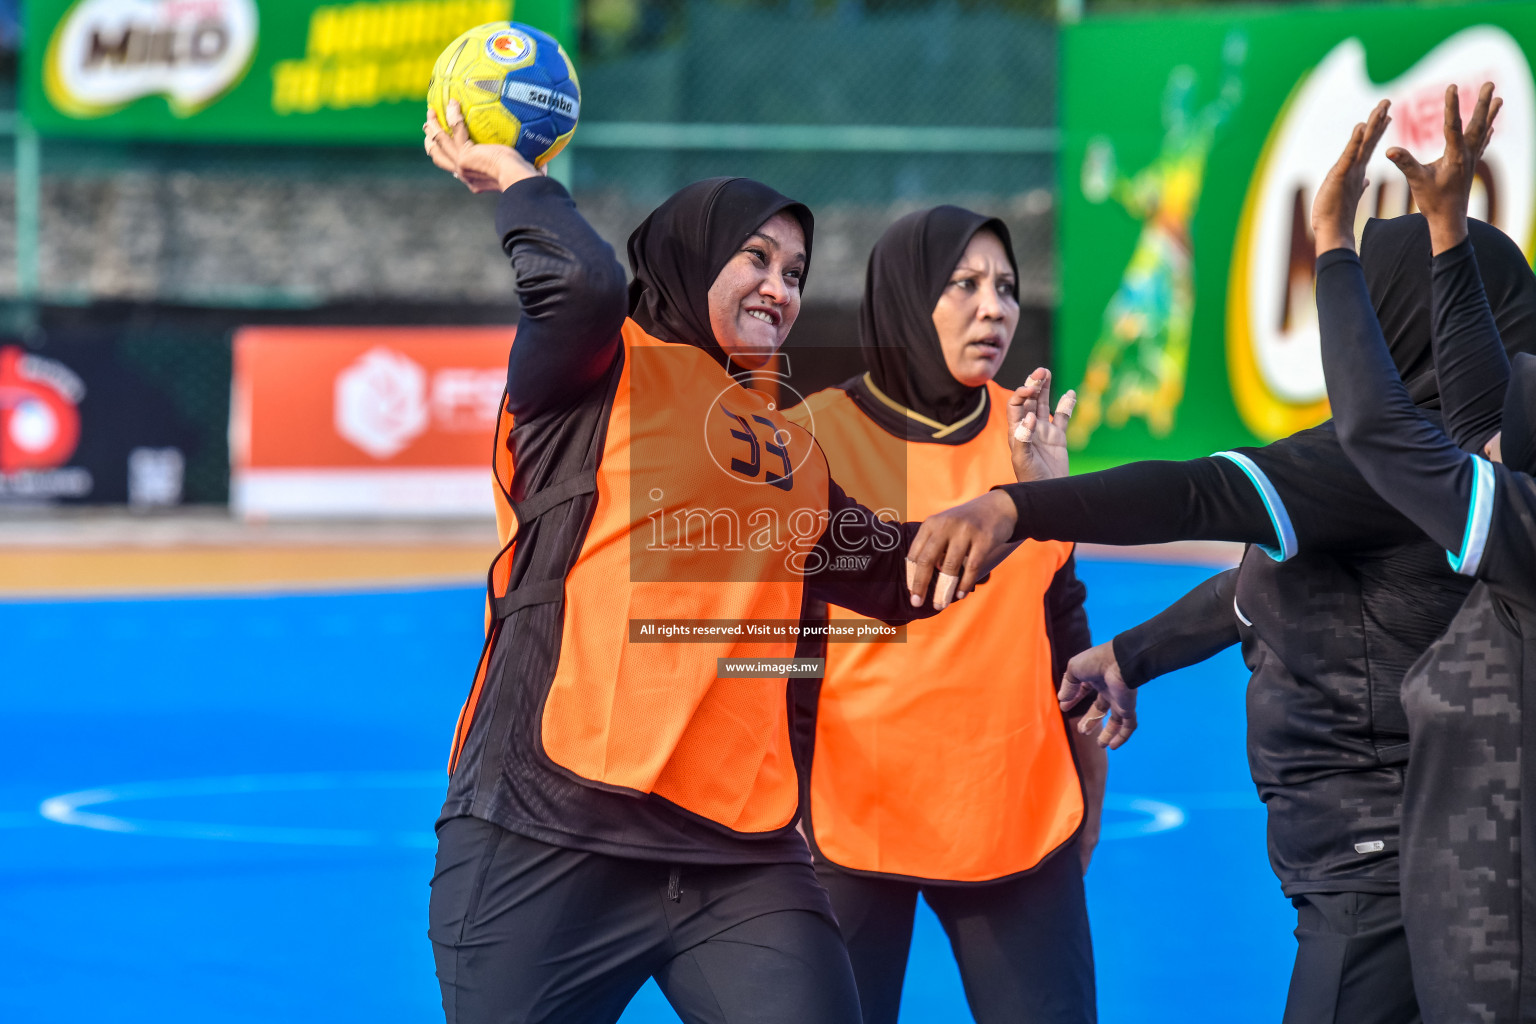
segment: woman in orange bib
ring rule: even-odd
[[[799,800],[786,677],[797,673],[790,660],[813,645],[799,634],[808,603],[829,600],[891,622],[923,616],[905,594],[904,554],[918,526],[886,524],[842,493],[810,433],[784,418],[768,395],[744,388],[729,370],[759,366],[779,348],[797,315],[812,248],[809,209],[750,179],[715,178],[685,187],[647,218],[629,239],[632,284],[561,185],[541,176],[510,148],[471,144],[452,104],[450,133],[428,119],[425,144],[434,161],[477,191],[499,191],[496,221],[522,306],[492,458],[501,550],[488,573],[487,640],[454,736],[431,898],[430,928],[447,1022],[616,1021],[633,994],[651,977],[686,1022],[855,1022],[859,1015],[854,979],[828,903],[796,826]]]
[[[1082,879],[1096,837],[1106,759],[1096,742],[1067,727],[1056,701],[1055,684],[1068,658],[1092,645],[1069,543],[1028,541],[993,571],[987,585],[942,617],[909,624],[905,643],[838,643],[836,627],[857,624],[859,615],[833,607],[825,678],[800,696],[815,716],[806,810],[806,828],[852,958],[865,1022],[896,1022],[918,893],[934,908],[950,939],[973,1013],[979,1022],[1089,1022],[1095,1019],[1093,966]],[[792,414],[814,433],[839,481],[866,506],[893,510],[898,520],[920,520],[1011,477],[1007,390],[992,382],[1018,325],[1017,272],[1007,229],[1000,221],[950,205],[904,216],[885,233],[871,254],[859,326],[869,373],[811,397]]]

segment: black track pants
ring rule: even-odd
[[[618,858],[544,844],[465,816],[442,824],[430,905],[430,927],[447,1024],[522,1024],[536,1022],[615,1022],[638,989],[652,976],[685,1024],[857,1024],[859,1013],[854,978],[824,894],[809,865],[678,866]]]
[[[956,958],[970,1009],[978,1024],[1093,1024],[1097,1019],[1093,960],[1083,881],[1075,842],[1059,850],[1031,874],[992,884],[959,886],[928,885],[895,879],[857,875],[820,861],[816,872],[827,888],[853,963],[865,1024],[896,1024],[919,891],[943,925]]]
[[[1393,895],[1342,893],[1303,895],[1292,900],[1298,911],[1296,934],[1298,949],[1283,1020],[1284,1024],[1417,1024],[1421,1018],[1414,992],[1407,941],[1402,922],[1400,897]]]

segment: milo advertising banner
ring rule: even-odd
[[[418,139],[431,68],[442,48],[464,30],[488,22],[514,18],[551,32],[568,45],[573,42],[573,0],[363,0],[333,4],[320,0],[27,0],[23,77],[25,112],[40,133],[221,141],[398,142]]]
[[[1505,101],[1493,141],[1477,171],[1472,214],[1495,223],[1531,254],[1536,230],[1536,95],[1530,57],[1536,54],[1536,3],[1493,3],[1442,7],[1394,6],[1248,9],[1235,13],[1092,19],[1066,30],[1063,41],[1061,200],[1061,305],[1056,343],[1058,374],[1080,390],[1069,441],[1082,453],[1073,468],[1091,469],[1141,458],[1189,458],[1240,445],[1264,443],[1328,418],[1315,307],[1310,209],[1313,195],[1356,124],[1382,98],[1391,99],[1393,121],[1373,160],[1361,216],[1396,217],[1412,209],[1403,177],[1381,154],[1399,145],[1426,161],[1440,154],[1444,87],[1458,84],[1468,116],[1480,82],[1492,80]]]

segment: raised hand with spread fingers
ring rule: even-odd
[[[1043,367],[1034,371],[1026,382],[1011,395],[1007,408],[1011,457],[1017,481],[1024,482],[1062,477],[1069,475],[1069,460],[1066,439],[1067,430],[1076,401],[1076,392],[1069,390],[1059,401],[1053,414],[1047,413],[1041,419],[1041,410],[1050,410],[1052,374]]]
[[[1457,245],[1467,237],[1468,204],[1476,167],[1493,134],[1493,122],[1502,106],[1502,98],[1494,97],[1494,85],[1489,81],[1482,86],[1470,120],[1463,131],[1457,85],[1451,85],[1446,89],[1443,130],[1445,143],[1443,154],[1428,164],[1420,164],[1411,153],[1400,147],[1389,148],[1384,155],[1404,173],[1418,209],[1424,213],[1430,229],[1432,252],[1437,255]]]
[[[1358,205],[1369,182],[1365,175],[1366,167],[1391,120],[1388,114],[1391,101],[1383,100],[1372,111],[1366,121],[1356,125],[1343,152],[1326,176],[1315,197],[1312,209],[1312,219],[1317,255],[1339,249],[1356,250],[1354,227]]]

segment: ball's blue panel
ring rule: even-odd
[[[521,134],[516,149],[531,160],[536,156],[542,156],[556,140],[558,136],[555,125],[548,116],[523,121]]]

